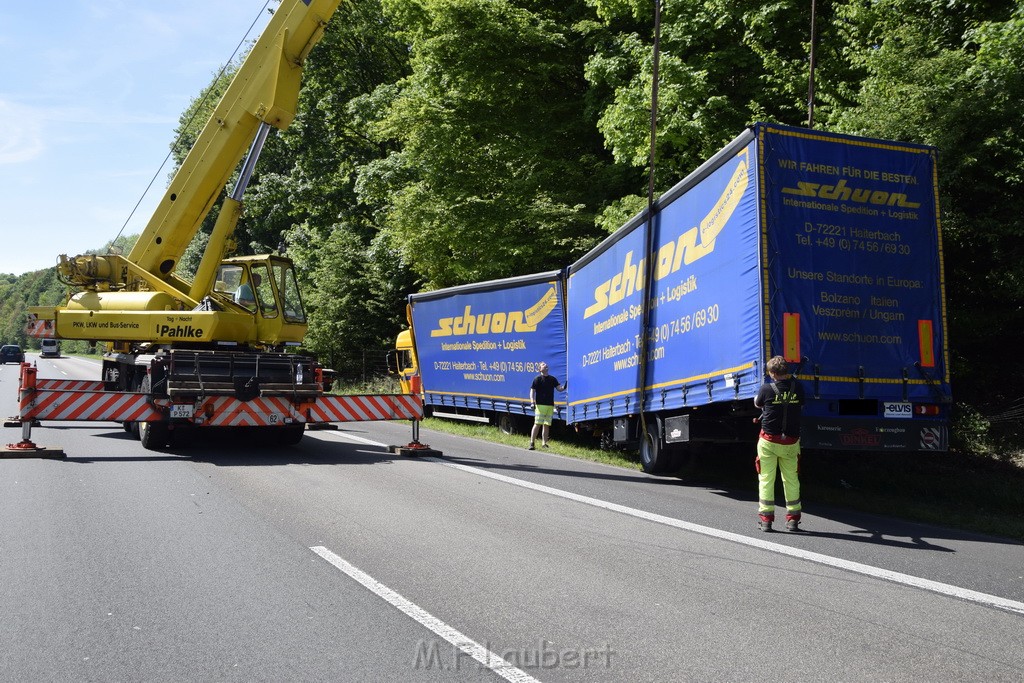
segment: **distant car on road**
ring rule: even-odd
[[[23,363],[25,360],[25,355],[19,345],[5,345],[0,348],[0,363],[5,364],[13,362],[14,363]]]
[[[40,356],[42,357],[60,357],[60,345],[57,339],[41,339]]]

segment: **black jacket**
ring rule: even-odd
[[[762,407],[761,429],[767,434],[775,436],[782,436],[798,438],[800,434],[801,407],[804,402],[804,393],[801,385],[795,378],[791,377],[777,382],[768,382],[761,387],[755,400],[755,406]]]

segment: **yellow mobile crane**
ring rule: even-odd
[[[137,434],[147,448],[161,448],[185,429],[202,426],[260,426],[278,443],[294,443],[301,439],[306,424],[361,419],[421,418],[421,406],[398,402],[397,396],[339,397],[324,395],[324,373],[314,358],[285,350],[302,342],[307,325],[293,263],[281,254],[224,258],[242,209],[241,199],[271,128],[285,129],[295,117],[303,65],[341,0],[284,0],[238,70],[226,92],[172,180],[149,223],[128,255],[59,256],[59,277],[72,288],[68,301],[59,307],[31,307],[29,317],[41,336],[108,342],[100,383],[74,387],[82,396],[58,395],[70,391],[23,374],[21,422],[48,419],[114,419]],[[241,161],[237,182],[224,201],[193,281],[178,276],[174,269]],[[97,413],[117,396],[129,407]],[[58,407],[76,401],[87,410]]]

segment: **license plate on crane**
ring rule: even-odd
[[[184,419],[192,419],[194,412],[194,404],[172,404],[170,407],[170,418],[175,419],[175,418]]]

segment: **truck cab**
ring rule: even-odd
[[[400,332],[396,338],[395,347],[387,356],[389,372],[398,376],[403,394],[420,394],[422,387],[418,364],[412,337],[412,331],[407,329]]]

